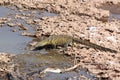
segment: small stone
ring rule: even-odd
[[[30,42],[29,45],[34,46],[38,43],[36,42]]]
[[[18,31],[15,29],[10,30],[13,32],[14,32]]]
[[[106,38],[108,39],[106,40],[108,40],[115,43],[117,42],[114,36],[110,36]]]
[[[27,28],[24,26],[22,25],[24,24],[18,23],[17,23],[18,27],[20,27],[20,29],[25,30],[29,29]]]
[[[117,31],[118,34],[120,34],[120,28],[118,28]]]
[[[96,31],[98,29],[95,27],[89,27],[88,30],[92,32]]]
[[[22,34],[20,35],[25,36],[34,37],[37,36],[31,33],[26,32],[22,32]]]
[[[6,24],[10,27],[15,27],[16,25],[12,23],[11,23]]]
[[[47,68],[41,72],[45,73],[50,72],[57,73],[61,73],[61,69],[49,68]]]

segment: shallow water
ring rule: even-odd
[[[7,14],[11,12],[11,13],[15,12],[3,6],[0,6],[0,17],[6,17],[4,16],[9,15]]]
[[[0,52],[16,53],[20,53],[25,50],[23,49],[26,47],[27,43],[28,42],[32,39],[28,37],[21,36],[19,32],[11,32],[9,27],[5,26],[7,27],[4,27],[0,28]]]
[[[37,64],[39,65],[43,65],[49,67],[47,66],[51,66],[54,67],[52,66],[57,67],[63,67],[72,65],[71,60],[72,62],[71,58],[62,54],[57,54],[57,52],[53,50],[54,51],[48,51],[49,54],[41,54],[40,50],[39,52],[32,51],[25,53],[27,52],[20,54],[18,54],[17,57],[18,61],[21,61],[26,64],[24,66],[28,67],[33,66]]]
[[[5,24],[5,26],[4,24],[1,28],[0,26],[0,52],[15,53],[22,53],[20,52],[24,51],[25,48],[27,44],[27,42],[31,41],[32,39],[28,37],[21,36],[21,32],[20,31],[14,32],[11,31],[17,28],[14,28],[16,27],[11,28]],[[10,14],[14,14],[16,12],[12,10],[5,7],[0,7],[0,11],[1,9],[0,14],[0,18],[5,17],[6,17]]]
[[[116,18],[120,20],[120,14],[118,14],[110,13],[110,21],[112,18]]]
[[[112,18],[120,19],[120,9],[119,4],[112,4],[114,5],[110,4],[112,5],[107,4],[103,4],[98,8],[101,8],[105,10],[109,10],[110,13],[109,20],[112,20]]]
[[[40,54],[40,51],[39,53],[37,52],[38,53],[34,52],[30,52],[30,55],[28,51],[27,55],[26,53],[17,55],[17,63],[20,63],[21,64],[20,67],[21,72],[23,72],[29,76],[30,77],[35,76],[33,75],[38,75],[40,70],[40,72],[41,72],[47,68],[56,68],[63,69],[71,67],[73,65],[72,58],[69,57],[62,54],[56,54],[57,52],[56,53],[53,49],[53,51],[50,51],[49,54]],[[45,73],[45,76],[43,77],[40,76],[40,74],[38,78],[37,76],[33,79],[36,80],[68,80],[66,79],[75,80],[81,80],[80,76],[84,76],[90,80],[94,80],[95,77],[94,76],[89,74],[87,71],[88,70],[81,70],[77,69],[79,70],[73,71],[75,70],[63,73],[55,73],[49,72]]]
[[[25,30],[19,30],[19,27],[15,26],[16,27],[11,27],[7,26],[7,23],[1,27],[0,28],[0,52],[14,53],[16,54],[24,52],[28,42],[30,42],[32,39],[33,38],[22,36],[21,37],[21,33]],[[34,30],[32,26],[36,26],[34,25],[30,25],[26,23],[23,19],[15,19],[15,16],[13,15],[18,14],[20,15],[25,14],[27,15],[32,13],[33,12],[29,10],[27,11],[23,11],[21,12],[17,10],[13,5],[11,10],[10,6],[9,8],[2,6],[0,8],[0,18],[4,18],[4,17],[13,19],[11,22],[15,24],[18,23],[20,23],[27,28],[27,32],[35,33],[34,32]],[[55,16],[55,15],[54,13],[42,12],[40,13],[39,11],[35,10],[33,11],[35,12],[34,17],[31,17],[32,19],[39,18],[42,16]],[[12,32],[12,30],[16,30],[16,32]]]

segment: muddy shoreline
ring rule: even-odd
[[[19,19],[23,20],[27,24],[31,25],[31,27],[27,27],[18,21],[18,24],[11,22],[12,18],[5,17],[1,17],[0,19],[0,23],[1,27],[5,24],[7,24],[10,28],[11,26],[13,32],[20,31],[21,31],[21,35],[24,36],[40,39],[43,37],[54,35],[66,34],[78,38],[87,39],[94,43],[98,44],[105,47],[120,51],[120,22],[119,18],[117,18],[113,15],[116,15],[120,16],[119,10],[120,6],[119,7],[120,3],[119,0],[110,0],[112,1],[106,0],[107,1],[101,0],[97,0],[99,1],[93,0],[80,0],[82,1],[76,0],[62,0],[64,1],[58,0],[52,0],[36,1],[32,2],[32,1],[24,0],[25,1],[17,0],[4,1],[0,0],[1,6],[15,6],[11,8],[14,9],[12,10],[16,9],[23,14],[12,14],[9,16],[14,16],[14,19]],[[80,44],[76,44],[75,46],[69,46],[65,52],[66,54],[71,55],[75,55],[76,59],[76,62],[80,62],[80,67],[86,69],[89,73],[94,75],[97,79],[114,80],[119,80],[120,78],[120,54],[116,53],[104,52],[92,49]],[[7,78],[6,74],[7,74],[10,73],[14,77],[19,80],[23,76],[22,73],[19,73],[19,70],[15,72],[13,70],[19,67],[11,65],[14,64],[19,65],[19,63],[15,63],[11,58],[13,58],[14,59],[12,54],[3,53],[5,54],[0,54],[1,55],[0,60],[1,65],[4,65],[0,67],[0,72],[5,74],[1,75],[0,75],[2,80],[3,79]],[[31,80],[35,80],[35,78],[39,80],[43,80],[46,78],[38,78],[41,76],[38,72],[37,74],[36,74],[29,78]],[[64,80],[72,80],[74,75],[75,77],[76,75],[77,74],[73,72],[72,74],[71,72],[72,78],[68,76],[68,78]],[[54,15],[50,16],[46,16],[44,12],[54,13]],[[36,15],[38,16],[35,16],[36,12],[35,10],[37,10],[38,15],[39,14],[43,13],[42,16]],[[33,40],[33,41],[27,44],[32,45],[34,45],[34,42],[37,42]],[[27,30],[30,28],[32,28],[34,32],[31,32]],[[29,13],[25,14],[23,12],[25,11],[29,11]],[[17,26],[18,29],[14,29],[14,26]],[[84,76],[83,80],[87,80],[86,76],[85,78]],[[8,79],[6,80],[10,80],[12,79]],[[23,69],[21,72],[24,71]],[[15,54],[14,57],[16,56]],[[6,67],[3,66],[8,66]],[[80,75],[79,78],[81,77]]]

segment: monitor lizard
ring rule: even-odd
[[[96,49],[100,50],[101,51],[106,51],[114,53],[118,53],[118,51],[108,48],[98,45],[87,40],[75,38],[71,36],[65,35],[53,35],[55,36],[51,36],[41,41],[36,44],[34,49],[33,50],[37,49],[37,48],[46,46],[51,45],[55,48],[57,48],[57,46],[62,46],[67,47],[69,43],[70,44],[72,42],[76,42],[90,47]]]

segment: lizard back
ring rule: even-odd
[[[72,42],[72,37],[71,36],[63,35],[58,35],[50,37],[51,41],[50,39],[50,43],[56,47],[57,46],[63,46],[67,45]]]
[[[58,46],[62,46],[67,45],[71,42],[72,42],[72,37],[71,36],[63,35],[54,35],[56,36],[51,36],[46,39],[43,40],[39,42],[34,46],[37,47],[41,47],[49,45],[53,45],[54,47]]]

